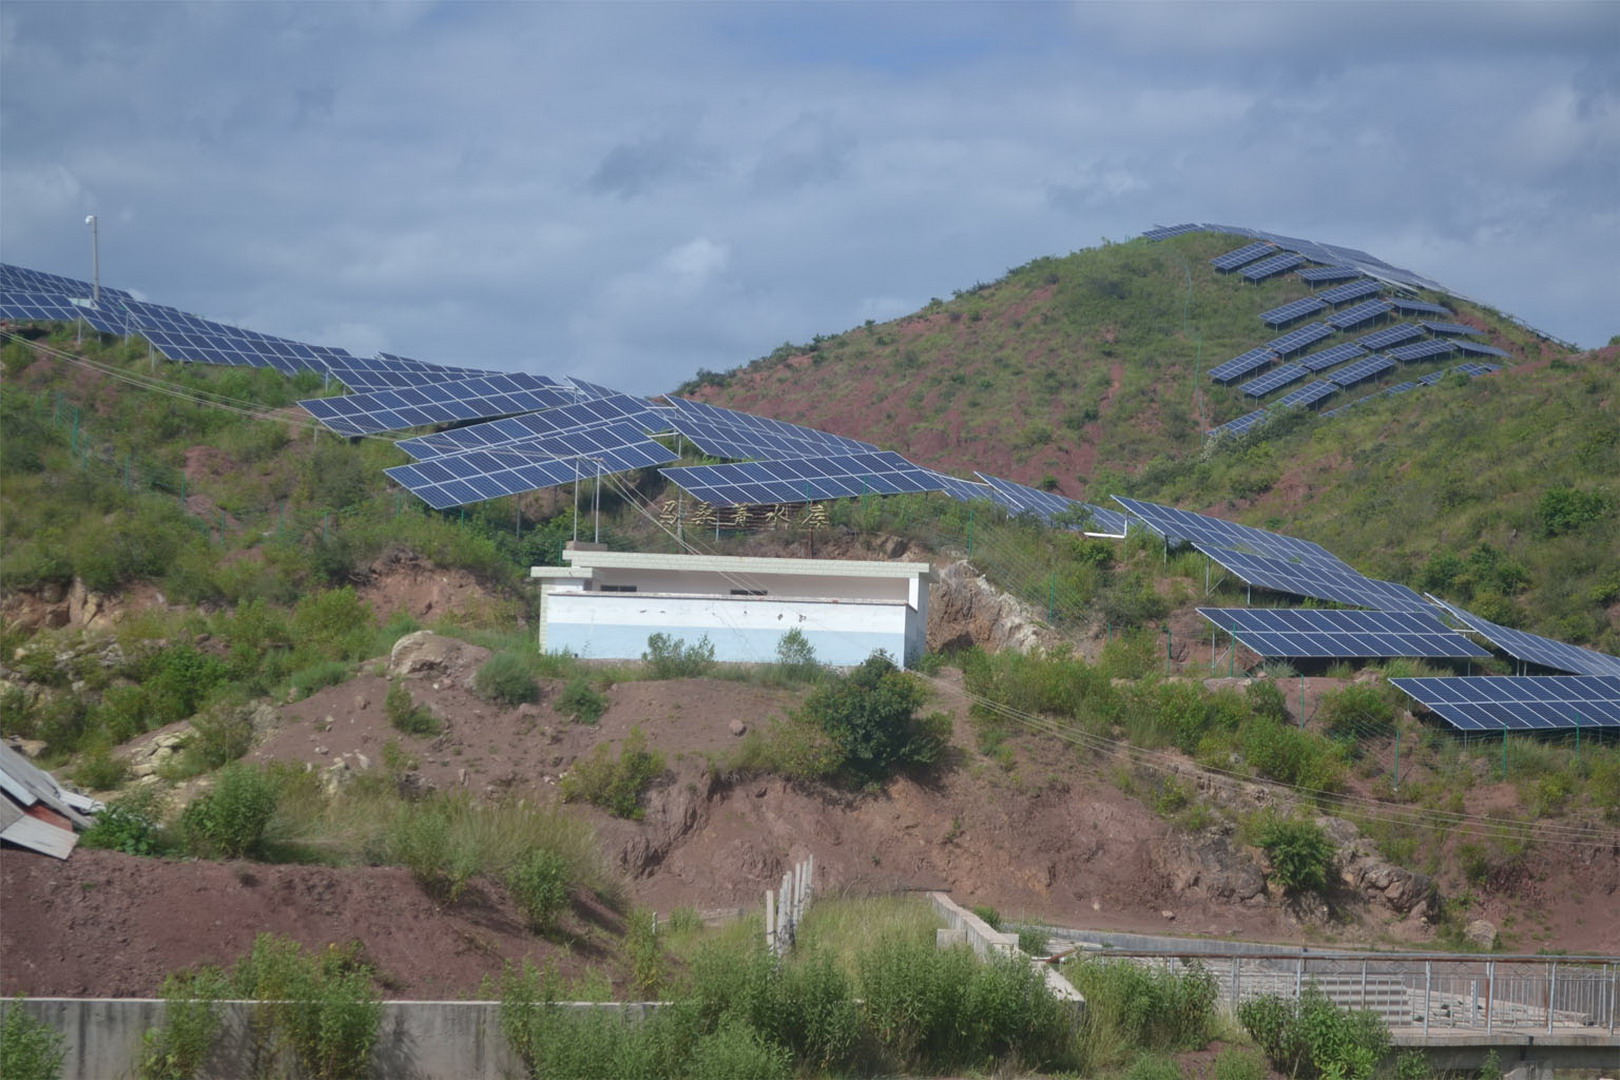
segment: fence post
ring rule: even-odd
[[[1296,973],[1295,1000],[1297,1001],[1301,998],[1302,994],[1303,977],[1305,965],[1305,956],[1303,950],[1298,957]]]
[[[1425,983],[1423,1029],[1426,1038],[1429,1032],[1432,996],[1432,960],[1425,960]]]
[[[1507,779],[1508,773],[1508,731],[1505,726],[1502,730],[1502,750],[1501,775],[1503,780]]]
[[[773,956],[778,955],[777,948],[775,892],[771,889],[765,889],[765,937],[768,950]]]
[[[1230,983],[1230,1002],[1232,1013],[1236,1015],[1240,1000],[1239,985],[1240,957],[1233,956]]]
[[[1364,957],[1362,961],[1360,993],[1360,1002],[1362,1009],[1366,1008],[1368,970],[1368,960]]]
[[[1557,961],[1553,961],[1549,966],[1549,978],[1547,994],[1547,1031],[1549,1035],[1552,1033],[1554,1024],[1554,1008],[1556,999],[1557,977]]]
[[[1485,1015],[1487,1035],[1492,1033],[1494,1018],[1495,974],[1495,961],[1491,960],[1487,962],[1487,993]]]

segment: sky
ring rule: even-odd
[[[87,279],[92,273],[87,213],[99,216],[101,281],[210,318],[365,355],[381,350],[442,363],[583,377],[637,394],[668,391],[700,369],[725,370],[793,342],[904,314],[1036,258],[1126,239],[1162,223],[1222,222],[1359,248],[1586,348],[1620,334],[1620,3],[1351,2],[905,3],[176,3],[7,0],[0,8],[0,261]]]

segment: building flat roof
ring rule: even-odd
[[[564,550],[563,559],[573,565],[560,567],[533,566],[530,571],[531,578],[562,578],[587,576],[592,569],[634,569],[742,574],[781,574],[831,577],[884,578],[918,578],[931,582],[936,576],[931,565],[923,562],[720,556],[574,550]]]

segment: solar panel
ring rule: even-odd
[[[1327,306],[1326,302],[1314,297],[1307,297],[1275,308],[1261,314],[1260,319],[1269,326],[1279,327],[1288,323],[1314,314]]]
[[[1142,233],[1143,238],[1152,241],[1156,241],[1183,234],[1205,230],[1203,225],[1188,223],[1169,227],[1157,227]]]
[[[1368,578],[1347,567],[1341,569],[1259,555],[1196,542],[1193,546],[1248,584],[1273,591],[1385,611],[1427,611],[1431,610],[1421,597],[1409,588],[1395,583]]]
[[[1324,290],[1316,295],[1331,305],[1336,305],[1362,299],[1380,293],[1382,286],[1378,282],[1370,280],[1359,280]]]
[[[73,303],[71,298],[64,294],[33,291],[12,290],[0,293],[0,318],[11,320],[76,321],[81,318],[84,309]]]
[[[621,396],[621,392],[586,381],[574,376],[567,376],[566,380],[587,397],[605,398]]]
[[[670,416],[671,427],[708,455],[737,459],[796,459],[826,454],[849,454],[878,450],[873,444],[791,423],[757,416],[670,395],[669,400],[674,410]]]
[[[1291,363],[1280,366],[1244,384],[1240,388],[1245,395],[1257,398],[1304,378],[1309,374],[1308,369],[1298,364]]]
[[[1420,324],[1431,333],[1447,335],[1482,335],[1484,331],[1468,325],[1454,322],[1427,320],[1422,320]]]
[[[1242,270],[1242,276],[1253,283],[1284,272],[1304,264],[1307,258],[1299,254],[1288,252],[1267,258]]]
[[[1394,308],[1404,315],[1426,314],[1440,316],[1446,316],[1452,314],[1449,309],[1439,304],[1403,298],[1395,298],[1390,301]]]
[[[1310,323],[1267,343],[1266,348],[1283,357],[1306,348],[1315,343],[1333,335],[1333,329],[1321,323]]]
[[[80,298],[92,298],[95,294],[95,287],[92,283],[0,262],[0,292],[33,292]],[[100,291],[103,302],[110,298],[131,298],[127,291],[103,285]]]
[[[1063,496],[985,474],[976,472],[981,479],[994,490],[993,499],[1017,513],[1031,512],[1047,522],[1054,516],[1081,507],[1092,513],[1092,531],[1119,535],[1125,533],[1125,516],[1119,512],[1069,499]]]
[[[1474,355],[1491,356],[1502,358],[1508,358],[1511,354],[1495,346],[1469,341],[1459,340],[1455,342],[1458,351]]]
[[[1341,330],[1345,330],[1380,317],[1388,313],[1391,305],[1383,299],[1369,299],[1327,317],[1324,321]]]
[[[1414,381],[1421,386],[1431,386],[1436,384],[1442,380],[1447,373],[1445,370],[1439,370],[1419,377]]]
[[[1448,659],[1484,657],[1490,654],[1428,614],[1408,611],[1363,611],[1197,608],[1200,615],[1262,657],[1317,658],[1383,658],[1406,657]]]
[[[1454,346],[1450,341],[1430,339],[1388,349],[1386,355],[1400,362],[1409,363],[1448,355],[1454,351]]]
[[[1470,731],[1539,730],[1566,730],[1595,727],[1620,727],[1620,677],[1571,676],[1535,677],[1488,676],[1437,678],[1397,678],[1389,681],[1458,730]]]
[[[1212,429],[1206,434],[1213,435],[1237,435],[1245,433],[1257,426],[1270,415],[1270,410],[1266,408],[1261,408]]]
[[[1358,278],[1362,276],[1360,271],[1352,267],[1346,266],[1325,266],[1307,268],[1297,271],[1297,276],[1303,280],[1314,284],[1332,281],[1339,281]]]
[[[1396,367],[1395,361],[1384,355],[1373,355],[1353,363],[1329,375],[1330,380],[1342,387],[1349,387],[1366,380],[1375,378]]]
[[[1321,415],[1325,418],[1335,417],[1353,408],[1382,395],[1376,393],[1348,401],[1332,409],[1323,411]]]
[[[1541,636],[1499,625],[1471,613],[1460,607],[1430,595],[1430,599],[1467,628],[1483,637],[1513,658],[1556,670],[1575,674],[1620,676],[1620,658]]]
[[[1407,381],[1391,386],[1382,391],[1383,396],[1393,396],[1404,393],[1409,392],[1418,388],[1419,383],[1412,381]]]
[[[301,400],[299,404],[329,429],[342,435],[355,436],[448,422],[483,419],[536,411],[573,402],[578,396],[547,377],[522,373],[509,373],[443,383],[423,388],[402,388],[338,397]]]
[[[1276,355],[1265,347],[1253,349],[1218,366],[1209,372],[1213,380],[1220,383],[1227,384],[1264,366],[1277,359]]]
[[[1205,223],[1204,228],[1210,231],[1271,242],[1281,248],[1297,252],[1325,266],[1349,266],[1382,280],[1393,282],[1412,288],[1445,291],[1442,286],[1409,270],[1394,266],[1363,251],[1333,244],[1320,243],[1244,227]]]
[[[944,491],[938,473],[917,466],[891,451],[873,451],[812,458],[747,462],[702,466],[685,466],[662,469],[662,475],[693,496],[717,506],[799,503],[848,497]]]
[[[1279,560],[1295,560],[1313,564],[1336,573],[1359,576],[1355,570],[1319,545],[1308,541],[1198,513],[1115,495],[1114,500],[1154,531],[1174,542],[1198,542],[1244,552],[1252,552]]]
[[[1341,388],[1330,380],[1318,380],[1290,392],[1275,403],[1276,407],[1310,407],[1331,396]]]
[[[665,464],[678,459],[672,451],[646,437],[636,424],[622,423],[569,434],[439,457],[413,464],[385,469],[387,475],[438,510],[611,474]]]
[[[1271,244],[1263,242],[1254,242],[1209,260],[1210,264],[1219,271],[1230,271],[1251,263],[1275,250]]]
[[[1422,333],[1417,327],[1411,324],[1401,323],[1378,330],[1357,339],[1357,343],[1369,351],[1377,350],[1406,342],[1421,337]]]
[[[1358,358],[1365,355],[1365,350],[1353,342],[1347,342],[1334,345],[1324,350],[1301,357],[1298,362],[1313,372],[1321,371],[1347,360]]]
[[[397,446],[419,460],[522,441],[619,422],[637,423],[643,432],[668,430],[670,409],[655,409],[644,399],[620,394],[611,397],[597,398],[526,414],[457,428],[399,441]]]
[[[1492,374],[1500,370],[1498,365],[1489,364],[1470,361],[1453,366],[1449,371],[1476,377]]]
[[[965,480],[931,469],[943,487],[939,488],[948,496],[960,502],[972,502],[978,500],[996,501],[994,491],[988,484]]]

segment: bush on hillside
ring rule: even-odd
[[[664,759],[661,753],[647,750],[646,736],[639,727],[633,727],[618,756],[613,758],[606,743],[598,744],[591,756],[578,760],[562,781],[560,788],[564,801],[584,801],[600,807],[619,817],[638,821],[643,815],[641,800],[645,792],[664,770]]]
[[[438,718],[429,707],[417,704],[413,696],[402,680],[394,679],[390,683],[384,702],[385,711],[393,727],[403,733],[421,736],[436,734],[440,727]]]
[[[537,700],[539,690],[527,660],[516,653],[498,651],[481,665],[474,677],[474,691],[486,701],[513,706]]]
[[[5,1008],[4,1022],[0,1022],[0,1074],[9,1080],[58,1080],[66,1055],[65,1036],[48,1025],[31,1017],[23,1008],[23,999],[20,995]]]
[[[1333,735],[1360,738],[1373,738],[1385,736],[1393,731],[1395,720],[1395,709],[1387,696],[1376,687],[1367,685],[1351,685],[1322,695],[1318,714],[1326,731]]]
[[[1237,1017],[1276,1070],[1299,1080],[1369,1080],[1389,1046],[1389,1032],[1379,1015],[1369,1011],[1351,1011],[1338,1008],[1313,984],[1307,984],[1297,1001],[1270,994],[1241,1003]]]
[[[578,723],[593,724],[605,713],[608,703],[607,697],[592,687],[586,678],[579,676],[569,680],[555,700],[555,709]]]
[[[530,929],[539,934],[547,934],[555,930],[559,919],[569,905],[570,873],[567,861],[558,853],[545,849],[535,849],[526,855],[507,875],[508,889],[524,914]]]
[[[1257,845],[1265,851],[1271,864],[1271,876],[1288,893],[1321,892],[1326,889],[1337,851],[1320,826],[1309,821],[1272,818],[1260,826],[1256,836]]]
[[[216,777],[214,788],[188,805],[181,817],[181,828],[193,852],[200,855],[218,855],[225,858],[241,858],[261,853],[266,830],[277,806],[278,792],[274,779],[262,769],[235,762],[220,770]]]
[[[845,676],[813,692],[795,716],[826,734],[840,751],[841,769],[866,782],[881,782],[899,768],[933,765],[941,760],[949,744],[949,720],[942,713],[920,718],[915,714],[927,696],[920,680],[898,668],[886,654],[878,651]]]
[[[660,680],[700,677],[713,668],[715,661],[715,649],[706,634],[696,644],[688,645],[683,639],[671,637],[663,633],[654,633],[648,637],[648,647],[641,657],[648,666],[652,678]]]

